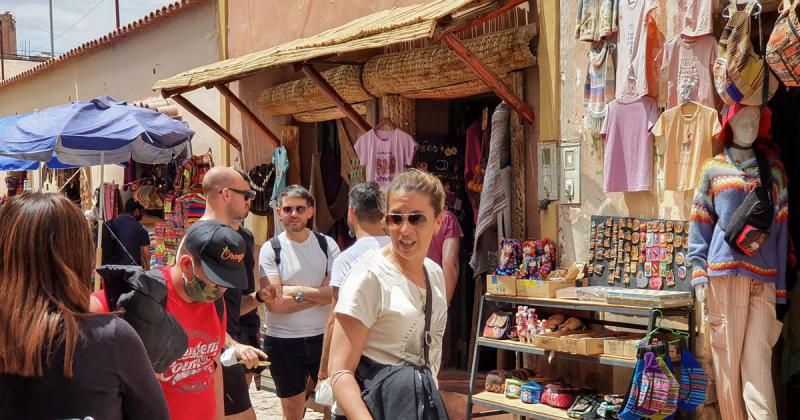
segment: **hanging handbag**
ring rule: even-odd
[[[354,375],[360,387],[362,399],[373,419],[393,418],[427,420],[447,420],[448,416],[437,385],[429,366],[430,329],[432,314],[432,289],[427,271],[424,270],[426,289],[424,315],[425,320],[422,338],[423,362],[422,366],[408,365],[393,365],[381,364],[363,356]]]
[[[732,249],[741,254],[751,256],[758,252],[770,237],[770,229],[774,219],[774,209],[772,193],[772,180],[771,171],[767,157],[761,153],[755,152],[759,168],[760,184],[746,195],[742,203],[737,207],[728,224],[724,229],[724,240]]]
[[[765,57],[770,68],[786,87],[795,87],[800,86],[800,20],[797,15],[798,0],[783,0],[779,8],[779,16],[775,23],[766,48]]]
[[[743,10],[739,11],[736,2],[731,2],[726,10],[730,16],[720,37],[718,55],[713,67],[713,73],[716,90],[724,102],[728,104],[740,103],[753,106],[765,104],[774,94],[778,86],[777,80],[768,69],[764,59],[755,54],[750,38],[750,19],[754,9],[761,4],[755,0],[750,0]],[[760,11],[757,15],[759,27],[759,39],[761,36],[761,16]],[[763,91],[766,83],[768,87],[765,95]]]
[[[483,332],[483,338],[502,339],[507,338],[507,333],[511,323],[512,315],[510,312],[501,312],[499,311],[492,314],[486,322]]]
[[[651,351],[645,354],[644,367],[640,384],[637,402],[637,409],[651,419],[660,420],[674,413],[677,408],[677,402],[679,390],[679,384],[666,366],[662,358],[656,356]]]

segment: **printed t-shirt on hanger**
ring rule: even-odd
[[[619,19],[619,32],[617,46],[616,93],[616,99],[632,100],[648,94],[647,59],[648,17],[658,6],[655,0],[620,0],[618,7]]]
[[[649,97],[643,97],[631,102],[627,102],[616,100],[609,104],[607,117],[601,133],[605,135],[604,172],[604,192],[625,192],[646,191],[651,189],[652,169],[653,143],[650,131],[658,118],[658,110],[655,101]]]
[[[399,129],[385,131],[372,129],[359,138],[354,147],[362,165],[366,166],[367,176],[367,181],[374,181],[384,190],[388,188],[395,176],[412,164],[417,147],[417,143],[409,134]]]
[[[689,93],[691,99],[711,108],[716,108],[712,73],[712,66],[716,59],[716,50],[717,46],[715,38],[711,35],[707,35],[696,38],[686,38],[679,35],[667,41],[662,51],[661,71],[668,75],[666,83],[666,105],[668,109],[677,106],[682,100],[681,95],[685,85],[694,84]]]
[[[721,131],[717,110],[695,103],[696,108],[693,114],[687,115],[690,108],[683,109],[679,106],[667,110],[661,116],[653,129],[653,135],[664,141],[664,156],[663,160],[665,189],[675,191],[684,191],[694,189],[698,182],[702,171],[702,166],[706,160],[713,157],[713,148],[712,141]]]

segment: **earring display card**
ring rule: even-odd
[[[687,252],[689,224],[685,221],[603,216],[596,215],[591,217],[589,268],[590,266],[590,285],[598,285],[657,290],[691,291],[689,261],[685,257]],[[619,273],[630,273],[628,281]]]

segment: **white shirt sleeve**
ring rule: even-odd
[[[266,241],[262,246],[259,255],[259,265],[260,277],[262,278],[270,276],[280,276],[279,268],[275,262],[275,253],[270,241]]]
[[[365,264],[361,264],[352,269],[347,277],[347,281],[342,284],[339,295],[339,299],[335,308],[335,312],[353,317],[359,320],[368,328],[372,326],[378,318],[383,308],[383,293],[380,281],[377,277]]]
[[[332,265],[331,272],[330,286],[340,288],[350,268],[350,266],[344,258],[340,257],[335,259]]]

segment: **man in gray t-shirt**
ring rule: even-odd
[[[272,285],[259,291],[256,298],[268,305],[267,328],[264,348],[271,362],[270,369],[282,407],[285,419],[298,420],[303,417],[308,381],[316,382],[322,350],[324,331],[329,314],[332,293],[328,282],[334,259],[339,255],[339,247],[332,238],[312,231],[306,227],[314,214],[314,200],[308,190],[298,185],[291,185],[279,196],[277,214],[285,228],[284,232],[263,244],[259,255],[260,276]],[[272,298],[275,292],[281,292],[277,298]]]
[[[383,224],[385,204],[385,195],[375,181],[356,185],[352,188],[349,196],[348,225],[357,240],[354,244],[340,254],[333,263],[332,268],[330,285],[332,289],[332,309],[337,303],[339,290],[351,269],[367,251],[385,246],[390,242],[390,237],[386,235]],[[332,311],[327,322],[319,373],[320,380],[328,377],[328,357],[330,349],[330,335],[332,330],[334,317]],[[344,415],[343,412],[334,412],[338,415]]]

